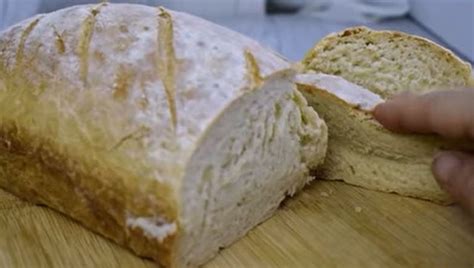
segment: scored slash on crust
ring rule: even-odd
[[[178,124],[176,101],[176,60],[174,46],[174,33],[172,17],[164,8],[160,7],[159,6],[157,43],[158,45],[156,62],[159,75],[164,87],[170,112],[172,125],[175,132]]]
[[[22,33],[20,39],[18,47],[16,54],[16,69],[21,68],[23,62],[24,56],[24,54],[25,44],[29,36],[32,32],[39,22],[44,16],[40,16],[29,24]]]
[[[263,83],[264,80],[261,75],[260,68],[257,61],[255,57],[249,50],[245,50],[244,55],[246,63],[247,75],[247,79],[249,80],[250,86],[249,86],[251,90],[260,87]]]
[[[101,8],[108,3],[102,3],[90,9],[90,13],[82,23],[81,26],[81,31],[76,52],[80,58],[80,77],[84,84],[84,86],[87,86],[88,75],[89,65],[89,50],[96,22],[96,18],[99,13]]]
[[[62,34],[59,33],[55,26],[53,26],[53,29],[55,37],[55,44],[59,54],[64,54],[66,51],[66,47],[65,42],[63,36],[64,33]]]

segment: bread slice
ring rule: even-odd
[[[471,82],[471,66],[460,59],[450,51],[424,38],[399,32],[387,31],[376,31],[363,27],[356,27],[347,29],[339,33],[332,34],[322,39],[307,55],[303,61],[304,67],[306,71],[312,70],[318,72],[340,76],[347,80],[370,90],[384,97],[388,97],[401,91],[410,90],[420,92],[440,88],[446,88],[465,86]]]
[[[432,136],[404,135],[390,133],[372,118],[371,112],[375,105],[400,91],[409,90],[421,93],[438,88],[451,88],[468,86],[471,81],[471,66],[461,60],[451,52],[426,39],[398,32],[384,31],[375,31],[364,27],[348,28],[340,33],[329,35],[316,44],[299,66],[305,74],[298,78],[300,90],[329,126],[329,145],[327,159],[323,169],[325,178],[343,180],[352,184],[378,190],[392,192],[442,203],[451,203],[450,199],[437,185],[430,169],[433,157],[441,148],[455,148],[464,146]]]
[[[139,255],[155,259],[160,265],[168,267],[198,266],[271,215],[286,196],[294,193],[312,179],[308,173],[322,162],[326,151],[327,131],[325,124],[295,88],[292,71],[278,71],[289,67],[288,63],[273,52],[238,34],[192,16],[167,10],[137,5],[102,4],[95,6],[78,6],[35,17],[10,28],[0,34],[0,187],[33,202],[46,205],[73,218],[94,231],[132,250]]]
[[[452,146],[449,142],[433,136],[403,135],[393,133],[383,128],[378,122],[373,119],[371,112],[375,106],[384,101],[380,96],[366,89],[351,83],[340,77],[331,75],[310,73],[297,76],[297,80],[299,89],[311,105],[327,123],[329,130],[329,144],[326,161],[319,172],[321,178],[332,180],[342,180],[350,184],[381,191],[391,192],[445,204],[450,203],[450,198],[437,184],[431,172],[431,163],[434,155],[442,148]]]

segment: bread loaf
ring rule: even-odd
[[[424,92],[438,88],[454,88],[468,85],[471,75],[471,67],[449,51],[423,38],[402,33],[386,31],[376,31],[363,27],[349,28],[338,34],[332,34],[320,41],[307,55],[300,66],[304,74],[298,77],[298,86],[310,103],[327,123],[329,128],[329,145],[327,159],[322,170],[324,178],[338,180],[372,189],[386,191],[442,203],[450,203],[450,197],[439,188],[431,172],[431,163],[435,154],[442,149],[451,148],[463,148],[464,144],[458,144],[433,136],[411,135],[402,135],[389,132],[373,119],[371,113],[374,107],[389,97],[403,90],[412,90],[416,92]]]
[[[321,163],[326,152],[327,127],[293,85],[294,73],[288,70],[289,64],[275,53],[236,33],[192,16],[167,10],[137,5],[101,4],[74,7],[35,17],[10,28],[0,34],[0,187],[33,202],[46,205],[71,217],[84,225],[143,256],[152,258],[164,266],[195,266],[203,263],[271,215],[286,196],[293,194],[310,180],[309,171]]]

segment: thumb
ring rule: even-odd
[[[443,188],[457,201],[473,215],[474,215],[474,155],[458,152],[451,152],[447,151],[439,154],[435,159],[433,166],[433,173],[441,187]]]

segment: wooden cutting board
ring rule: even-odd
[[[222,251],[207,267],[395,267],[474,267],[474,223],[456,207],[444,207],[426,202],[384,193],[370,191],[336,182],[315,182],[295,197],[285,202],[275,216],[253,230],[244,238],[229,248]],[[105,239],[88,231],[73,221],[45,207],[32,205],[0,190],[0,267],[155,267],[152,262],[138,258],[126,250]]]

